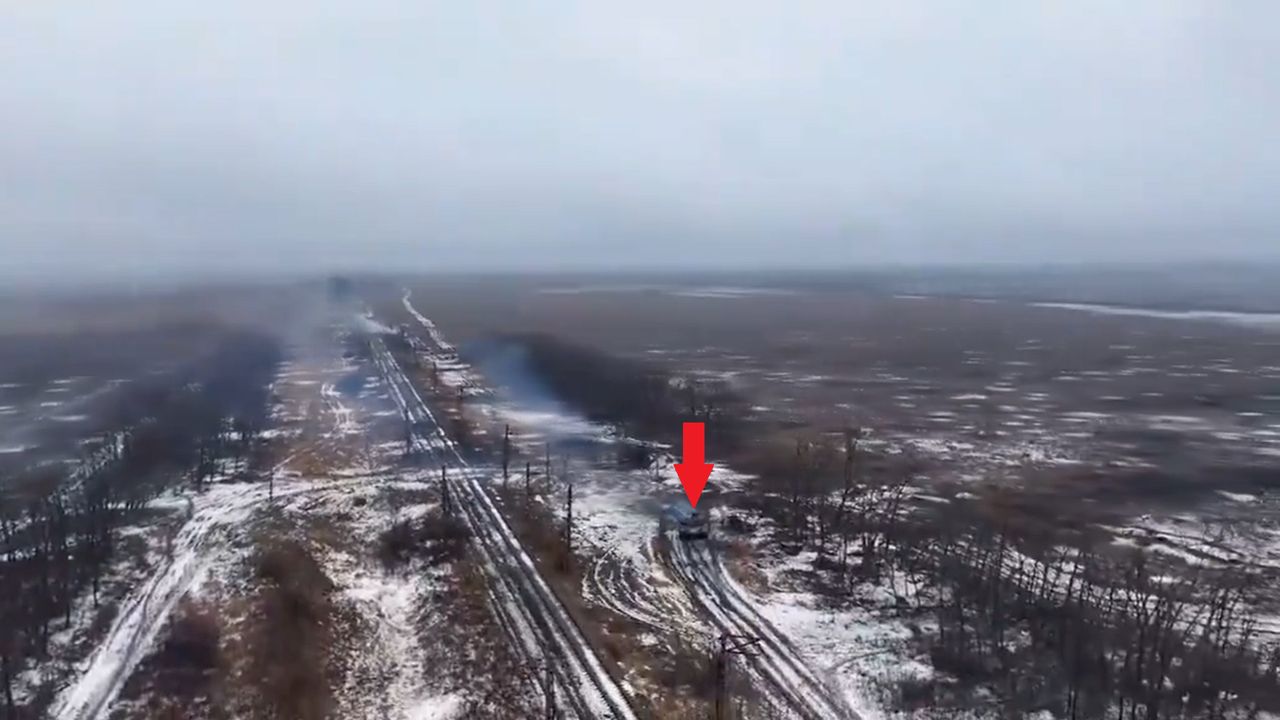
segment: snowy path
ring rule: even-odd
[[[452,354],[456,353],[456,348],[445,340],[435,325],[431,320],[424,316],[411,304],[410,300],[411,292],[406,289],[402,298],[402,302],[404,307],[427,332],[433,341],[441,351],[448,354]]]
[[[814,672],[791,644],[756,608],[753,602],[728,575],[719,559],[710,555],[702,546],[674,540],[672,563],[679,578],[721,631],[761,638],[761,654],[752,660],[751,667],[756,676],[772,688],[779,701],[806,719],[823,720],[856,719],[859,715],[846,705]],[[643,604],[635,608],[615,610],[640,622],[662,627],[667,623],[654,614],[664,611],[657,607],[646,608]],[[403,298],[404,306],[445,350],[452,351],[452,346],[441,342],[435,325],[413,308],[408,290]],[[597,571],[610,572],[597,566]]]
[[[335,552],[324,557],[325,574],[336,581],[343,596],[368,624],[368,631],[354,634],[348,639],[355,651],[342,686],[334,689],[337,702],[334,716],[349,720],[419,720],[424,717],[455,718],[450,709],[457,701],[457,696],[433,693],[427,680],[435,671],[425,664],[418,638],[415,607],[418,600],[431,591],[432,575],[413,572],[390,574],[379,567],[370,567],[364,555]],[[438,716],[429,712],[451,711]]]
[[[674,569],[723,632],[759,638],[758,653],[748,661],[753,672],[770,684],[783,703],[807,719],[818,720],[859,717],[854,711],[843,704],[808,666],[788,640],[766,619],[757,611],[753,603],[726,571],[719,557],[715,555],[703,543],[671,539],[671,558]]]
[[[109,708],[138,662],[149,650],[173,609],[204,569],[207,556],[205,549],[211,536],[246,519],[267,496],[266,485],[223,484],[211,487],[207,493],[194,498],[195,512],[182,528],[173,543],[173,555],[160,566],[147,582],[132,593],[124,603],[108,634],[87,661],[77,680],[62,693],[54,704],[51,715],[62,720],[94,720],[105,717]]]
[[[584,585],[584,597],[640,625],[659,630],[668,629],[686,613],[686,608],[661,593],[649,572],[660,572],[663,566],[647,563],[642,569],[632,564],[630,559],[619,554],[615,549],[607,548],[602,556],[593,562]],[[684,597],[684,591],[680,590],[680,596]]]
[[[415,432],[414,443],[419,450],[454,466],[449,485],[483,558],[491,600],[500,622],[528,661],[547,663],[556,677],[557,698],[568,702],[567,710],[582,720],[629,719],[636,717],[620,687],[607,672],[580,630],[538,571],[534,563],[483,487],[478,477],[439,426],[432,413],[380,339],[373,341],[374,357],[403,413],[419,427],[432,427],[431,433]]]

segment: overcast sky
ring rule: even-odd
[[[111,274],[338,268],[474,269],[702,266],[855,266],[869,263],[1016,262],[1277,257],[1280,253],[1280,4],[1270,0],[1042,2],[655,0],[618,5],[608,2],[377,0],[92,0],[0,0],[0,275]]]

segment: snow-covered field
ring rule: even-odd
[[[764,638],[768,651],[749,663],[761,691],[772,698],[772,716],[828,718],[860,716],[854,709],[870,707],[857,685],[842,684],[838,691],[832,676],[809,666],[827,660],[801,650],[776,629],[760,609],[785,606],[782,596],[762,601],[743,590],[716,561],[696,561],[703,551],[668,537],[661,543],[678,551],[668,554],[657,550],[660,519],[667,505],[685,502],[679,482],[670,466],[651,471],[606,469],[590,462],[576,462],[572,469],[577,541],[592,548],[591,566],[583,578],[582,597],[649,629],[640,643],[659,647],[670,633],[702,643],[710,651],[719,632],[749,633]],[[511,399],[493,398],[481,410],[496,423],[510,424],[518,442],[527,443],[532,452],[541,442],[624,442],[609,431],[559,408],[544,405],[532,410]],[[713,504],[717,495],[740,488],[745,477],[720,464],[710,478],[706,504]],[[795,621],[806,598],[797,597],[790,630],[804,630]],[[476,384],[482,381],[473,370],[466,373],[467,383]],[[403,300],[414,317],[423,317],[406,296]],[[852,656],[864,652],[862,645],[845,648]],[[549,501],[556,505],[563,499],[563,487]],[[434,339],[439,332],[433,324],[426,328]],[[821,633],[820,625],[815,622],[813,633]]]
[[[215,481],[203,492],[170,493],[151,506],[179,526],[167,553],[152,545],[149,575],[137,578],[95,651],[70,672],[74,680],[56,695],[52,717],[84,720],[142,706],[152,686],[130,681],[149,671],[146,661],[162,647],[177,611],[187,599],[228,608],[240,601],[228,642],[242,641],[245,598],[256,592],[251,555],[262,534],[295,537],[309,550],[331,587],[325,599],[345,628],[331,690],[336,717],[457,720],[476,713],[478,698],[439,667],[445,661],[483,676],[483,658],[445,657],[422,636],[423,626],[441,633],[442,607],[457,590],[459,565],[413,562],[392,570],[376,561],[377,548],[392,524],[441,517],[440,490],[446,484],[468,533],[494,631],[509,640],[521,669],[512,710],[536,712],[543,699],[538,674],[549,668],[561,713],[581,718],[632,717],[637,698],[666,692],[657,663],[683,652],[709,658],[722,632],[758,638],[756,655],[731,659],[731,673],[751,683],[754,718],[899,718],[897,684],[933,679],[934,671],[918,640],[931,629],[892,611],[906,590],[880,584],[859,586],[838,600],[816,589],[813,553],[789,554],[770,544],[764,518],[736,506],[754,480],[718,462],[702,506],[723,526],[730,515],[746,515],[761,531],[754,535],[725,533],[711,543],[687,542],[662,533],[665,510],[686,500],[666,457],[655,469],[620,469],[610,450],[630,441],[555,404],[527,404],[491,388],[406,292],[400,301],[415,326],[408,328],[410,347],[424,362],[408,375],[381,338],[397,331],[363,314],[350,324],[375,336],[373,363],[342,357],[338,337],[324,360],[296,358],[281,368],[275,389],[282,399],[266,437],[278,451],[266,482]],[[1048,391],[1022,389],[1003,377],[966,390],[901,390],[895,401],[913,423],[863,438],[868,451],[923,459],[976,487],[1001,473],[1035,469],[1068,471],[1096,460],[1083,450],[1099,431],[1132,430],[1184,433],[1280,452],[1280,434],[1265,414],[1075,409]],[[514,523],[498,467],[466,454],[452,443],[421,378],[430,366],[439,398],[466,398],[467,411],[485,419],[479,434],[495,439],[509,425],[520,456],[539,458],[546,448],[592,448],[556,467],[534,498],[545,517],[561,517],[572,477],[575,553],[583,560],[566,603],[564,587],[548,580]],[[1219,491],[1203,512],[1157,512],[1108,527],[1117,551],[1139,546],[1163,562],[1191,566],[1250,566],[1270,578],[1280,574],[1280,535],[1267,493],[1235,487]],[[773,378],[782,385],[819,392],[839,377],[798,370]],[[914,478],[907,497],[937,508],[975,495],[943,493]],[[743,301],[757,293],[736,288],[697,288],[677,295]],[[82,632],[93,616],[81,603],[56,645]],[[1082,371],[1048,379],[1064,386],[1111,381]],[[618,629],[631,635],[607,657],[599,639]],[[602,635],[585,630],[583,617],[618,618]],[[79,423],[71,409],[49,405],[52,421]],[[1280,608],[1274,608],[1261,630],[1280,631]],[[49,399],[72,395],[71,380],[53,387]],[[19,690],[29,694],[40,678],[20,677]],[[907,387],[914,381],[895,375],[877,381]],[[978,426],[988,410],[998,418],[984,433]],[[436,471],[442,463],[450,468],[443,486]],[[1226,377],[1236,369],[1221,363],[1214,371]],[[1137,457],[1131,467],[1151,467]]]
[[[1280,453],[1280,396],[1258,391],[1280,376],[1273,359],[1274,338],[1235,327],[1271,327],[1275,318],[1229,314],[1104,312],[1117,318],[1085,326],[1079,317],[1095,308],[1038,306],[1007,302],[956,303],[924,297],[901,303],[843,296],[781,297],[776,305],[731,292],[737,303],[717,303],[717,294],[689,294],[708,303],[678,303],[651,288],[622,288],[637,297],[617,300],[618,287],[539,290],[542,325],[532,329],[624,356],[642,356],[671,372],[724,381],[751,402],[750,412],[817,434],[848,426],[867,428],[864,447],[879,457],[902,455],[913,468],[908,506],[938,511],[981,498],[993,486],[1042,485],[1064,493],[1064,502],[1085,501],[1090,491],[1118,496],[1088,507],[1113,522],[1115,552],[1139,545],[1163,564],[1274,565],[1274,530],[1266,519],[1271,499],[1257,474]],[[810,589],[814,583],[772,582],[777,574],[815,574],[810,563],[760,546],[748,560],[727,564],[749,601],[794,644],[797,653],[862,715],[893,714],[896,681],[927,681],[933,674],[929,658],[918,655],[926,629],[903,620],[887,587],[856,588],[847,608]],[[662,506],[682,496],[671,480],[637,471],[604,470],[575,459],[572,471],[577,532],[600,558],[583,582],[583,596],[646,627],[668,625],[714,636],[706,609],[669,603],[670,564],[654,550],[652,537]],[[616,441],[615,433],[552,405],[523,406],[500,393],[482,404],[498,428],[507,423],[532,445],[567,435],[579,444]],[[1137,508],[1155,509],[1163,504],[1162,474],[1169,474],[1169,501],[1200,503],[1199,511],[1169,509],[1120,520]],[[1235,509],[1232,521],[1247,531],[1215,537],[1218,513],[1214,503]],[[1178,485],[1198,470],[1197,462],[1224,470],[1203,472],[1204,488]],[[732,305],[768,318],[754,324],[721,309]],[[441,314],[439,325],[465,333],[467,315],[450,322]],[[626,322],[645,323],[647,333],[626,336]],[[563,508],[564,491],[545,498],[551,509]],[[661,633],[644,633],[645,643],[662,643]],[[538,318],[540,310],[523,306],[521,316]],[[591,300],[575,304],[574,294],[593,293]],[[795,319],[800,308],[817,318]],[[633,306],[652,304],[653,316]],[[484,384],[472,370],[467,383]],[[1079,478],[1080,498],[1070,488]]]
[[[377,439],[397,437],[398,417],[385,386],[351,375],[360,369],[337,357],[341,345],[335,344],[327,361],[288,362],[276,380],[276,394],[283,399],[273,412],[277,425],[264,435],[278,446],[275,466],[256,482],[214,481],[201,492],[175,492],[152,501],[153,511],[177,519],[174,539],[159,550],[152,568],[119,603],[119,610],[105,636],[84,662],[70,671],[71,681],[56,697],[49,716],[63,720],[103,718],[114,712],[145,713],[148,693],[162,692],[138,674],[162,671],[146,661],[161,650],[179,604],[192,601],[218,608],[225,626],[223,654],[242,646],[251,618],[244,615],[244,605],[255,592],[253,548],[273,537],[295,536],[315,554],[331,590],[328,601],[337,617],[352,618],[351,632],[331,652],[344,673],[331,692],[337,717],[413,720],[464,718],[475,703],[466,697],[467,687],[432,681],[431,646],[422,642],[417,627],[435,612],[447,568],[385,571],[373,557],[382,533],[394,523],[429,511],[434,484],[414,472],[397,469],[402,445]],[[245,659],[229,656],[226,682],[254,682],[236,673]],[[407,504],[391,500],[403,496],[420,498]]]
[[[1280,313],[1210,311],[1196,310],[1174,311],[1134,307],[1097,304],[1075,303],[1047,303],[1032,303],[1037,307],[1064,309],[1099,314],[1177,320],[1186,320],[1228,323],[1271,330],[1280,330]]]
[[[52,708],[52,715],[61,720],[92,720],[105,717],[125,682],[144,655],[150,651],[178,601],[200,582],[209,568],[209,561],[219,544],[217,535],[237,531],[267,497],[268,489],[264,484],[225,483],[212,486],[207,493],[189,498],[195,508],[173,542],[171,557],[166,558],[147,580],[127,598],[104,640],[80,669],[78,679],[59,695]],[[301,492],[306,486],[295,484],[285,488],[282,483],[281,493]],[[175,498],[162,498],[159,503],[172,502]]]
[[[458,496],[458,506],[476,540],[484,562],[494,607],[526,659],[552,668],[567,710],[579,717],[634,717],[622,690],[605,669],[581,631],[536,568],[532,560],[480,482],[486,473],[470,468],[394,358],[379,341],[374,343],[375,358],[388,382],[398,405],[420,427],[430,428],[429,432],[415,431],[413,440],[420,453],[462,466],[449,486]]]

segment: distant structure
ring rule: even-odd
[[[345,302],[351,299],[354,295],[353,283],[349,278],[342,276],[331,276],[328,280],[328,293],[331,300],[338,302]]]

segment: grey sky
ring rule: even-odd
[[[168,0],[3,0],[0,29],[0,275],[264,269],[663,266],[681,259],[698,265],[785,266],[899,262],[1104,260],[1275,257],[1280,250],[1280,42],[1280,3],[1237,1],[980,2],[648,0],[642,3],[228,0],[184,4]]]

